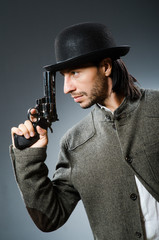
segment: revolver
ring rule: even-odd
[[[37,120],[34,122],[32,122],[33,126],[35,130],[35,136],[28,139],[27,139],[23,136],[22,136],[15,134],[14,137],[14,141],[15,147],[21,150],[31,146],[32,145],[39,139],[39,135],[36,130],[36,126],[38,125],[44,129],[50,128],[49,129],[53,132],[52,127],[51,129],[52,122],[59,121],[56,109],[56,100],[55,96],[56,91],[55,86],[55,80],[56,74],[52,72],[48,71],[47,71],[43,73],[44,81],[44,97],[36,100],[36,104],[34,108],[27,109],[29,110],[27,114],[29,121],[31,116],[32,116]],[[31,111],[33,109],[37,110],[35,114],[32,114]]]

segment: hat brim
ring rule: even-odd
[[[101,60],[107,57],[109,57],[113,59],[117,59],[121,57],[126,55],[129,51],[131,46],[125,45],[123,46],[122,46],[106,49],[101,49],[97,51],[92,52],[76,57],[68,59],[64,61],[58,62],[55,64],[51,65],[47,65],[43,67],[46,71],[56,72],[59,71],[66,69],[68,69],[78,67],[82,64],[83,64],[96,61],[97,60]]]

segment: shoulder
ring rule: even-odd
[[[66,144],[68,149],[71,150],[72,150],[83,144],[89,140],[91,138],[92,138],[95,133],[95,130],[93,118],[93,114],[94,110],[92,110],[86,117],[79,122],[66,132],[61,141],[61,143],[65,143]]]
[[[154,99],[158,100],[159,96],[159,90],[155,89],[145,89],[145,95],[147,100],[156,100]]]
[[[144,90],[145,99],[144,97],[145,101],[145,108],[148,114],[149,113],[150,115],[154,114],[152,115],[157,115],[159,116],[159,90],[147,89]]]

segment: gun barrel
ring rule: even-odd
[[[54,103],[55,97],[55,74],[48,71],[44,72],[44,95],[46,98],[46,102],[49,103]]]
[[[43,104],[41,105],[43,116],[44,116],[51,122],[57,121],[58,119],[57,113],[56,110],[56,100],[55,95],[56,91],[55,86],[55,73],[47,71],[45,72],[44,73],[44,98],[42,100]]]

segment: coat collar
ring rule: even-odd
[[[132,114],[135,109],[138,108],[139,105],[142,97],[143,97],[143,92],[141,89],[141,97],[139,99],[135,100],[130,100],[127,98],[125,98],[119,107],[112,113],[110,110],[102,108],[97,104],[95,106],[95,116],[96,120],[101,121],[106,121],[106,119],[110,120],[108,121],[116,119],[117,120],[128,117],[131,113]]]

